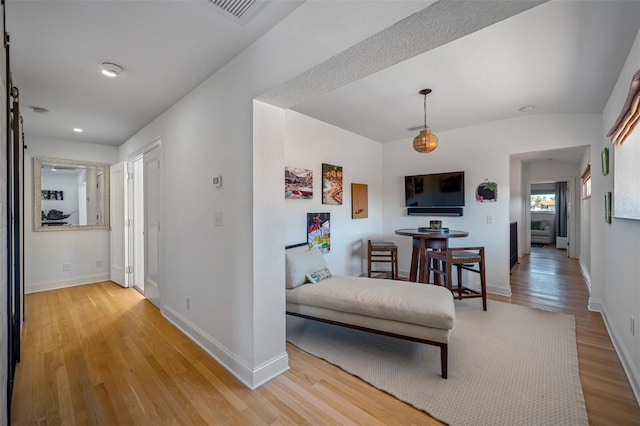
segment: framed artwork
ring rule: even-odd
[[[343,191],[342,181],[343,175],[342,167],[323,163],[322,166],[322,204],[342,205]]]
[[[64,200],[63,195],[63,191],[61,190],[41,190],[41,200],[57,200],[62,201]]]
[[[289,167],[285,167],[285,199],[313,199],[313,174],[312,170],[308,169]]]
[[[606,147],[602,150],[601,155],[601,163],[602,171],[603,175],[608,175],[609,173],[609,148]]]
[[[487,179],[477,187],[476,192],[476,201],[480,203],[489,202],[497,202],[497,183],[493,182],[489,182]]]
[[[605,195],[605,221],[608,225],[612,223],[612,193],[610,192],[606,192]]]
[[[368,218],[368,185],[366,184],[352,183],[351,190],[352,188],[352,219]]]
[[[322,253],[326,253],[330,252],[330,213],[307,213],[307,242],[310,248],[317,247]]]

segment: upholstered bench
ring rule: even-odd
[[[447,356],[449,336],[455,322],[455,309],[451,292],[446,288],[429,284],[420,284],[404,281],[345,276],[332,276],[326,267],[322,254],[309,251],[300,256],[287,256],[286,314],[356,329],[438,346],[441,352],[441,376],[447,379]],[[306,268],[320,268],[316,271],[304,274],[306,278],[300,283],[300,271]],[[298,280],[293,278],[298,272]],[[323,271],[320,275],[313,273]],[[301,261],[295,257],[306,259]]]

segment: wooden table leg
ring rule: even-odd
[[[416,247],[415,240],[413,240],[412,247],[412,252],[411,265],[409,279],[412,282],[417,282],[418,262],[418,247]]]
[[[421,237],[420,241],[419,256],[419,277],[418,282],[425,283],[425,278],[427,269],[426,266],[426,248],[425,239]]]

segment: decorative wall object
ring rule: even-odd
[[[368,185],[366,184],[352,183],[352,219],[357,219],[368,218]]]
[[[285,167],[285,172],[284,176],[285,180],[285,199],[313,199],[313,174],[312,170],[308,169],[289,167]]]
[[[602,150],[601,155],[601,163],[602,171],[603,175],[608,175],[609,173],[609,148],[606,147]]]
[[[322,163],[322,188],[323,186],[322,204],[342,205],[343,191],[343,186],[342,182],[343,174],[342,167]]]
[[[63,200],[63,191],[61,190],[41,190],[41,200]]]
[[[310,248],[318,247],[322,253],[326,253],[330,252],[330,213],[326,212],[327,213],[307,213],[307,241]]]
[[[491,182],[487,179],[477,187],[476,192],[476,201],[480,203],[489,202],[493,202],[497,201],[497,183]]]
[[[640,120],[640,68],[632,78],[628,94],[624,104],[614,124],[607,135],[611,140],[614,145],[622,145],[628,137],[633,131],[635,127]]]
[[[605,219],[606,223],[611,224],[612,222],[612,193],[610,192],[606,192],[605,195]]]

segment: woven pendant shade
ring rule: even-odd
[[[438,144],[438,139],[436,135],[432,134],[430,129],[424,129],[420,131],[419,135],[414,138],[413,143],[413,147],[417,152],[422,153],[429,153],[433,151],[437,148]]]
[[[419,93],[424,96],[424,129],[421,130],[418,136],[413,139],[413,146],[414,150],[420,153],[429,153],[433,151],[437,148],[438,144],[438,139],[436,135],[431,133],[431,131],[427,125],[426,112],[426,95],[433,91],[430,89],[422,89]]]

